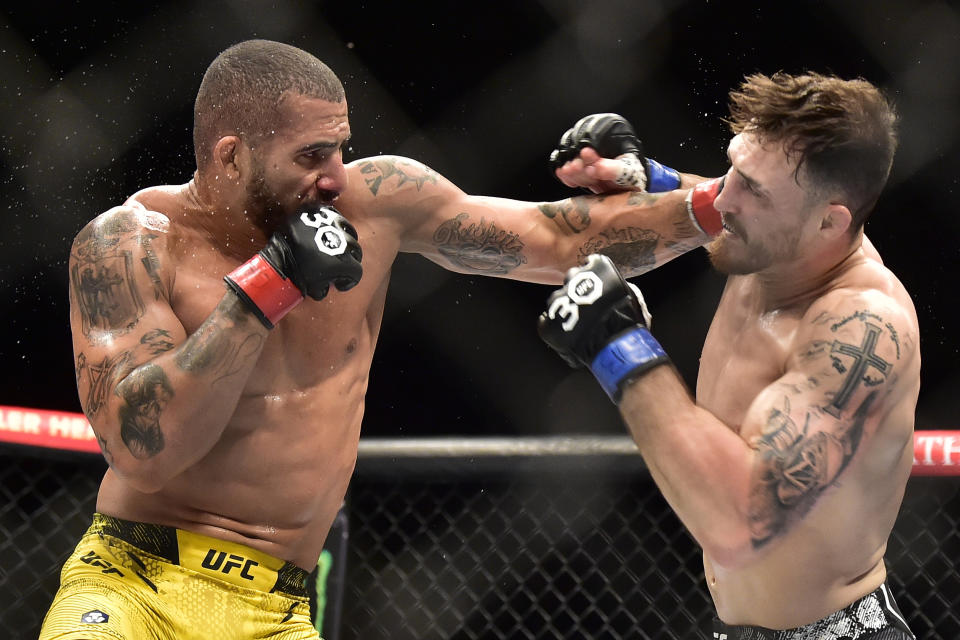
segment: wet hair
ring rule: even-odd
[[[344,89],[339,79],[329,67],[311,54],[290,45],[266,40],[248,40],[236,44],[221,52],[208,67],[204,75],[195,101],[193,141],[198,168],[204,168],[211,159],[214,143],[225,135],[237,135],[252,147],[276,128],[280,106],[287,96],[298,95],[339,103],[345,99]]]
[[[730,117],[727,122],[734,133],[745,132],[756,137],[760,144],[773,143],[782,144],[787,155],[796,161],[795,180],[806,179],[808,196],[818,198],[837,197],[852,213],[851,232],[860,229],[873,209],[889,175],[897,145],[897,116],[893,106],[878,88],[863,79],[845,80],[833,76],[810,73],[795,75],[779,72],[769,76],[758,74],[747,76],[739,88],[730,92]]]

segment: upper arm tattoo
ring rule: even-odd
[[[124,401],[118,412],[120,423],[120,435],[131,454],[138,459],[150,458],[162,451],[165,445],[165,439],[160,427],[160,416],[167,404],[174,394],[173,388],[163,369],[159,365],[147,364],[129,374],[116,388],[116,392]]]
[[[871,392],[850,417],[835,430],[817,430],[816,423],[824,418],[819,408],[810,408],[799,423],[790,415],[790,401],[788,396],[783,397],[783,407],[770,410],[761,435],[752,443],[759,455],[758,476],[752,490],[749,515],[751,532],[754,546],[759,547],[786,529],[790,523],[804,516],[812,507],[824,490],[831,486],[859,448],[868,412],[876,397],[876,392]]]
[[[144,312],[144,306],[134,280],[134,261],[131,251],[118,247],[122,237],[134,231],[136,224],[132,215],[116,215],[81,232],[74,243],[70,283],[73,299],[81,314],[83,334],[89,338],[94,331],[126,332],[134,327]]]
[[[105,404],[110,391],[122,372],[129,369],[132,358],[129,351],[124,351],[111,356],[106,356],[98,362],[90,362],[84,352],[78,354],[76,364],[77,385],[84,400],[83,405],[89,419],[98,414]]]
[[[749,518],[754,546],[761,546],[806,514],[825,490],[832,486],[857,452],[863,440],[867,419],[874,404],[884,396],[884,383],[895,381],[894,369],[902,356],[901,341],[896,329],[877,314],[867,311],[858,311],[841,319],[822,314],[813,323],[834,333],[845,327],[847,335],[859,336],[859,340],[813,340],[800,356],[806,367],[813,371],[804,382],[785,385],[786,391],[779,405],[769,410],[760,434],[751,443],[757,452],[756,478],[751,490]],[[805,406],[791,407],[791,397],[806,400]]]
[[[486,224],[483,218],[477,223],[463,224],[468,217],[468,213],[460,213],[456,217],[442,223],[434,232],[433,241],[439,252],[455,266],[471,272],[492,275],[506,274],[527,261],[523,253],[524,244],[516,233],[498,228],[494,220]]]
[[[377,196],[384,183],[392,178],[397,177],[396,189],[407,183],[413,183],[419,192],[427,182],[438,184],[437,174],[426,166],[418,163],[389,158],[379,158],[359,162],[360,171],[368,188],[373,195]]]
[[[836,391],[831,402],[825,408],[826,412],[838,418],[847,406],[854,393],[860,386],[871,387],[877,386],[885,382],[893,367],[893,363],[883,359],[876,352],[878,342],[886,331],[885,339],[891,341],[896,348],[897,360],[901,353],[899,337],[894,327],[875,314],[864,311],[859,312],[832,324],[831,329],[835,331],[851,321],[858,320],[864,325],[864,335],[861,344],[850,344],[835,340],[830,345],[830,359],[833,367],[845,377],[840,389]]]

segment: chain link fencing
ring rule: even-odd
[[[639,457],[596,452],[558,455],[407,455],[401,452],[364,455],[362,451],[348,496],[349,540],[339,640],[449,639],[454,640],[584,638],[610,640],[622,638],[707,638],[712,613],[699,550],[654,486]],[[57,587],[60,566],[90,522],[104,463],[93,456],[38,457],[34,451],[4,448],[0,458],[0,638],[36,638],[44,614]],[[916,477],[911,479],[886,555],[892,589],[918,639],[953,640],[960,637],[960,583],[954,561],[960,551],[960,477]]]

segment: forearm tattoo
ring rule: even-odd
[[[153,457],[163,450],[165,443],[164,436],[160,427],[160,418],[164,409],[174,394],[173,388],[164,371],[159,365],[147,364],[133,371],[117,386],[116,393],[123,401],[118,411],[121,438],[134,458],[143,459]]]
[[[591,199],[583,197],[575,197],[561,202],[540,204],[538,208],[542,214],[553,221],[565,233],[579,233],[590,226],[590,206],[592,202],[602,201],[602,197]]]
[[[252,358],[256,357],[263,342],[263,337],[246,329],[249,322],[243,303],[234,298],[226,297],[218,305],[210,316],[183,344],[175,357],[175,364],[181,370],[198,375],[210,373],[215,375],[213,384],[240,372]]]
[[[843,328],[856,327],[855,335],[863,336],[858,342],[820,340],[812,341],[800,356],[806,365],[822,363],[819,371],[802,382],[785,385],[786,392],[779,406],[770,410],[761,433],[751,444],[757,450],[758,462],[750,502],[749,518],[754,547],[761,546],[808,512],[822,493],[834,483],[859,449],[871,407],[884,393],[883,385],[893,380],[893,368],[902,355],[900,339],[894,327],[875,314],[862,310],[839,320],[823,314],[813,322],[835,332]],[[792,412],[791,398],[812,392],[822,393],[822,403]],[[889,361],[879,356],[877,350],[894,355]]]
[[[364,161],[359,164],[360,171],[368,188],[374,196],[378,195],[383,184],[393,178],[397,179],[394,189],[411,182],[419,192],[427,182],[438,184],[437,174],[424,165],[407,161],[393,159],[379,158],[377,159]]]
[[[486,223],[483,218],[477,223],[464,224],[469,217],[467,213],[460,213],[456,217],[441,224],[434,233],[433,241],[439,252],[455,266],[471,272],[492,275],[506,274],[527,261],[523,253],[524,244],[516,233],[498,228],[495,222]]]
[[[72,298],[79,310],[82,320],[82,333],[89,338],[93,332],[100,331],[123,333],[133,328],[144,313],[144,306],[134,281],[134,260],[132,252],[118,247],[121,238],[135,231],[136,223],[131,214],[114,216],[81,232],[74,243],[73,264],[70,273],[70,283]]]
[[[703,245],[704,243],[702,232],[687,218],[674,223],[673,228],[673,239],[665,239],[664,246],[668,249],[679,255],[686,253]]]
[[[612,259],[620,269],[631,275],[637,275],[646,272],[656,266],[656,249],[661,239],[660,235],[653,230],[634,227],[606,229],[590,239],[582,245],[578,253],[578,262],[583,263],[590,254],[599,253],[606,255]]]
[[[672,237],[663,237],[663,246],[674,253],[681,254],[688,252],[702,245],[702,233],[686,215],[683,218],[674,222],[672,226]],[[627,204],[633,206],[650,207],[654,205],[662,198],[663,194],[656,194],[644,192],[634,192],[628,197]]]

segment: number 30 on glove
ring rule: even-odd
[[[669,362],[669,358],[650,332],[651,316],[640,291],[624,279],[610,258],[599,254],[591,254],[583,266],[570,269],[566,275],[563,287],[555,291],[547,300],[547,309],[539,316],[538,327],[540,337],[572,367],[588,366],[612,400],[618,403],[624,382],[659,364]]]

